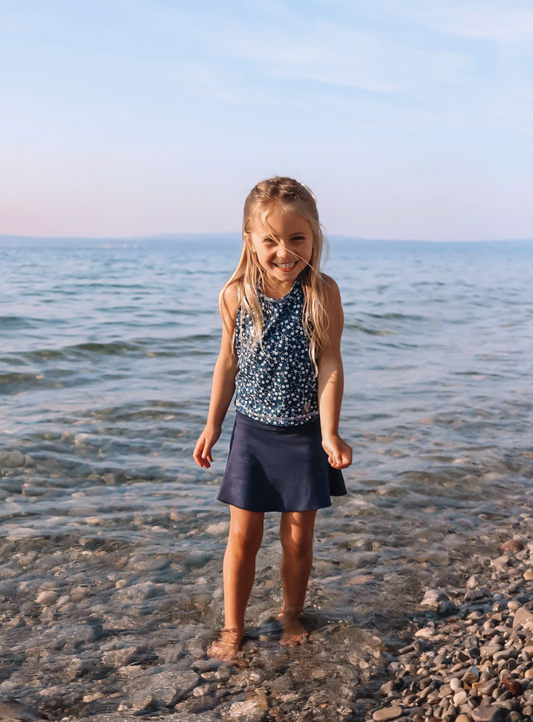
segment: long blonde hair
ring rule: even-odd
[[[251,339],[252,344],[261,343],[263,328],[263,318],[257,292],[263,283],[263,270],[252,247],[250,235],[259,214],[263,216],[263,223],[268,224],[267,214],[273,210],[289,211],[308,221],[312,230],[313,241],[312,254],[308,264],[299,275],[304,296],[304,304],[302,316],[303,329],[309,340],[309,354],[318,376],[318,359],[327,342],[328,322],[326,311],[326,283],[320,269],[322,254],[328,247],[320,225],[315,197],[307,187],[292,178],[278,176],[259,182],[249,194],[245,201],[243,223],[243,244],[241,256],[237,268],[220,292],[219,305],[223,317],[224,293],[229,286],[236,284],[240,308],[252,318],[253,331]],[[234,331],[242,333],[242,329]]]

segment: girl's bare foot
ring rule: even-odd
[[[211,644],[207,650],[207,656],[213,658],[223,661],[230,661],[234,660],[239,650],[244,633],[244,630],[237,628],[227,628],[222,630],[218,639]]]
[[[284,606],[278,616],[278,619],[282,627],[282,636],[280,642],[282,646],[291,646],[299,644],[307,640],[308,634],[299,621],[299,617],[302,611],[301,608],[290,607]]]

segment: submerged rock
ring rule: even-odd
[[[49,718],[36,708],[12,698],[9,698],[4,700],[0,700],[0,722],[38,722]]]

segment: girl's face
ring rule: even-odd
[[[313,248],[313,235],[310,223],[293,212],[273,210],[268,217],[269,228],[259,224],[251,230],[250,240],[259,262],[266,274],[268,280],[273,289],[282,289],[292,285],[300,273],[308,264],[311,259]]]

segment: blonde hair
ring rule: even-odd
[[[327,248],[327,242],[321,230],[315,197],[307,187],[292,178],[277,176],[258,183],[249,194],[245,201],[243,223],[243,248],[237,268],[220,292],[219,303],[221,314],[226,289],[231,285],[236,284],[239,304],[243,311],[251,316],[253,329],[251,340],[252,345],[261,344],[263,328],[263,318],[257,292],[258,287],[262,287],[263,279],[263,270],[252,247],[250,235],[259,216],[263,225],[268,226],[268,214],[273,210],[290,211],[309,222],[312,230],[313,242],[311,258],[299,276],[304,296],[302,319],[303,329],[309,341],[309,354],[318,376],[318,360],[322,351],[327,344],[328,320],[326,312],[326,283],[320,269],[322,255]],[[241,313],[241,327],[236,333],[242,333],[242,321],[243,313]]]

